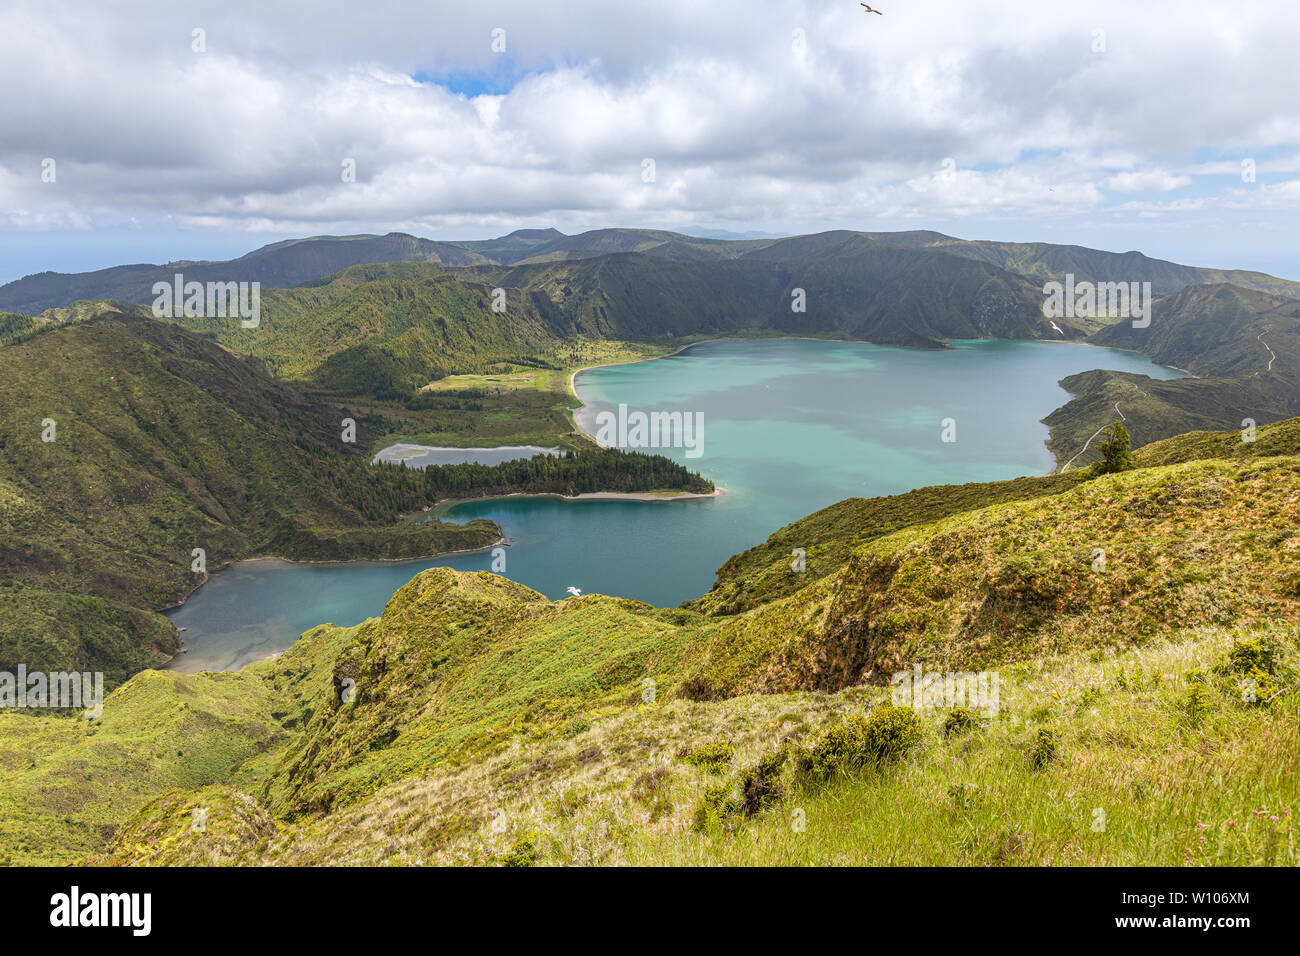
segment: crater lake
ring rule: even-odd
[[[702,342],[667,358],[580,371],[573,382],[583,405],[574,418],[587,434],[596,434],[598,416],[624,405],[633,410],[700,414],[704,425],[697,458],[685,448],[643,449],[672,457],[718,484],[722,495],[681,501],[568,500],[552,497],[515,497],[462,502],[443,513],[451,521],[485,517],[497,522],[507,537],[505,575],[557,600],[571,587],[671,606],[706,592],[724,560],[761,542],[780,527],[844,498],[888,495],[927,485],[996,480],[1051,472],[1055,466],[1041,419],[1071,398],[1057,381],[1078,372],[1101,367],[1171,380],[1185,373],[1155,365],[1143,355],[1074,343],[958,340],[948,350],[916,350],[825,340],[765,339]],[[381,613],[389,597],[419,571],[439,565],[470,571],[491,571],[492,553],[487,551],[410,561],[304,564],[272,559],[247,560],[219,572],[170,615],[188,649],[168,666],[187,672],[236,668],[283,650],[302,632],[323,622],[349,626]],[[951,419],[948,442],[943,440],[944,419]]]

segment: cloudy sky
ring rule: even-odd
[[[6,0],[0,16],[0,282],[46,268],[69,272],[125,262],[227,257],[291,235],[401,231],[436,238],[484,238],[522,227],[554,226],[568,233],[608,226],[646,226],[706,234],[789,234],[830,228],[933,229],[964,237],[1065,242],[1300,278],[1300,9],[1296,2],[1058,2],[1054,0],[877,0],[883,16],[866,14],[855,0],[534,0],[530,2],[353,2]]]

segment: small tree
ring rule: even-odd
[[[1129,433],[1122,422],[1116,422],[1107,428],[1097,446],[1102,455],[1102,460],[1095,464],[1094,469],[1097,475],[1121,472],[1133,468]]]

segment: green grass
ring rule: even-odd
[[[1300,862],[1294,827],[1300,816],[1300,785],[1289,757],[1300,743],[1300,709],[1293,693],[1267,708],[1242,703],[1230,686],[1212,691],[1206,716],[1193,727],[1182,704],[1198,673],[1221,663],[1237,632],[1210,628],[1146,650],[1101,658],[1071,655],[1004,672],[1000,715],[961,736],[946,738],[940,730],[942,712],[926,713],[923,744],[901,764],[840,774],[827,784],[793,780],[781,801],[734,833],[708,836],[681,829],[629,826],[627,842],[610,850],[611,859],[635,865],[858,865],[961,866],[1012,865],[1173,866],[1197,865],[1294,866]],[[1031,750],[1041,728],[1059,735],[1058,755],[1040,770],[1034,767]],[[1288,647],[1294,667],[1294,629]]]
[[[101,848],[125,818],[159,792],[169,788],[194,789],[226,778],[249,758],[285,734],[270,714],[275,704],[266,687],[231,674],[178,675],[168,672],[144,671],[108,697],[101,722],[14,712],[0,714],[0,860],[19,865],[63,862]]]
[[[698,828],[695,809],[715,789],[739,801],[741,777],[788,739],[805,748],[823,732],[889,698],[883,687],[739,697],[710,704],[670,698],[653,705],[628,705],[544,736],[521,736],[509,748],[405,777],[327,815],[304,817],[275,827],[233,794],[167,795],[136,818],[102,859],[115,863],[204,862],[235,842],[245,864],[500,864],[523,839],[532,839],[539,865],[1296,865],[1300,858],[1293,833],[1300,793],[1290,757],[1300,740],[1295,694],[1264,707],[1243,703],[1230,685],[1215,685],[1207,713],[1192,726],[1184,705],[1187,690],[1225,660],[1236,640],[1260,633],[1226,628],[1178,632],[1167,642],[1118,654],[1068,654],[1001,670],[999,714],[955,735],[944,735],[945,709],[922,710],[918,743],[895,761],[836,771],[828,780],[801,774],[793,759],[776,776],[778,795],[755,813],[729,818],[725,826]],[[208,805],[225,820],[245,819],[209,843],[189,836],[190,805]],[[1055,760],[1035,769],[1031,751],[1044,728],[1060,740]],[[1295,629],[1272,629],[1286,649],[1281,667],[1294,688]],[[682,758],[699,751],[732,753],[722,765]]]

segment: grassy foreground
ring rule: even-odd
[[[888,688],[851,688],[834,694],[792,693],[701,703],[679,699],[627,706],[538,739],[520,736],[491,756],[404,778],[329,816],[279,821],[254,799],[229,786],[166,794],[138,814],[97,861],[121,864],[375,864],[926,865],[1297,865],[1294,816],[1300,808],[1295,754],[1300,741],[1300,710],[1292,693],[1267,704],[1243,702],[1232,676],[1215,677],[1234,649],[1271,632],[1287,681],[1295,676],[1295,631],[1210,629],[1189,630],[1141,651],[1064,656],[1003,669],[999,715],[949,735],[944,728],[947,709],[920,712],[920,739],[906,755],[885,764],[839,769],[827,780],[788,771],[759,811],[701,823],[700,810],[717,788],[742,801],[745,777],[787,739],[815,741],[829,729],[890,699]],[[1056,740],[1053,756],[1035,764],[1042,733]],[[207,833],[192,831],[195,808],[206,809]]]

